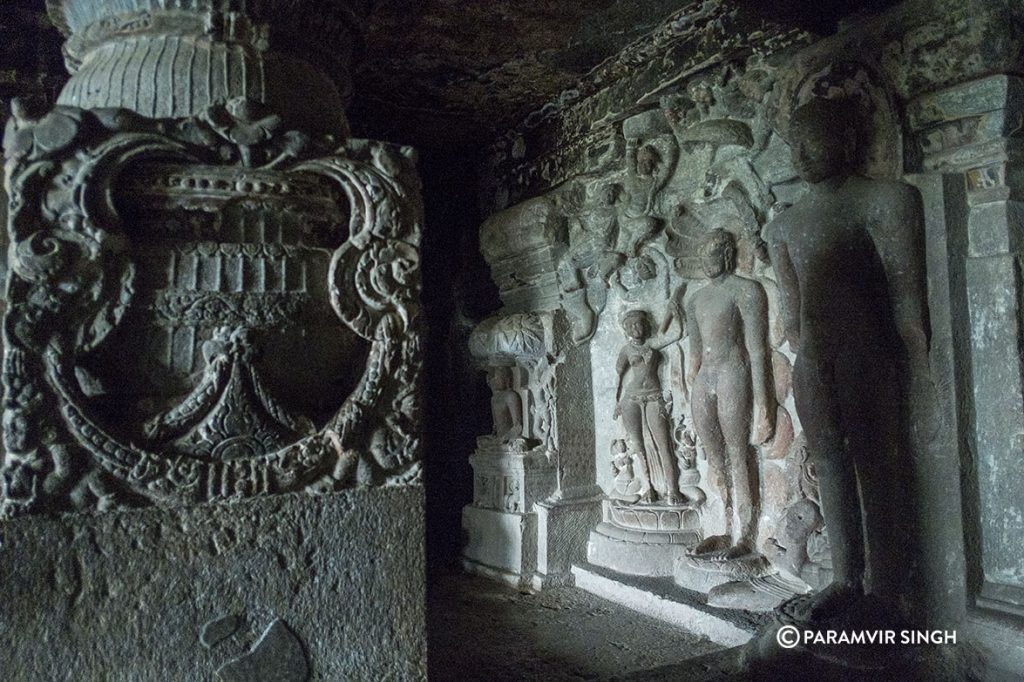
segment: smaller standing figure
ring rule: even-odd
[[[702,266],[710,282],[692,296],[686,307],[687,326],[691,341],[687,378],[692,387],[692,406],[694,425],[708,458],[709,475],[716,483],[725,504],[727,535],[708,538],[694,550],[695,556],[713,554],[723,559],[736,558],[754,553],[758,502],[756,471],[750,472],[750,442],[761,444],[770,439],[774,431],[775,402],[768,376],[770,358],[767,337],[767,299],[761,284],[735,275],[736,241],[734,235],[722,228],[707,233],[701,248]]]
[[[512,386],[512,372],[510,368],[498,366],[492,369],[488,376],[488,384],[492,391],[491,405],[494,425],[494,433],[503,442],[508,442],[523,437],[522,408],[522,399]]]
[[[623,439],[617,439],[612,442],[611,448],[613,483],[609,497],[629,503],[637,502],[640,498],[640,492],[650,485],[635,475],[633,464],[633,456],[628,450],[626,443]]]
[[[616,364],[617,380],[615,420],[622,416],[627,449],[635,454],[639,477],[644,485],[640,493],[640,502],[649,503],[659,499],[670,505],[678,505],[687,501],[678,489],[678,476],[674,450],[672,446],[670,419],[659,376],[659,370],[663,357],[661,350],[666,344],[655,348],[648,343],[652,327],[647,313],[642,310],[631,310],[624,316],[622,326],[629,341],[621,350]]]

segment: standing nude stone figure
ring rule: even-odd
[[[723,229],[715,229],[706,234],[701,247],[702,267],[710,282],[695,293],[686,305],[686,316],[691,345],[687,377],[692,393],[691,405],[695,429],[707,455],[710,476],[717,486],[725,502],[727,535],[709,537],[694,550],[694,556],[713,554],[724,559],[737,558],[754,553],[759,507],[756,461],[751,473],[751,443],[760,444],[770,439],[774,432],[775,401],[768,375],[770,360],[767,332],[768,320],[767,298],[760,283],[735,275],[736,240],[733,234]]]
[[[898,601],[910,562],[905,510],[900,507],[910,492],[901,482],[911,462],[899,449],[901,408],[908,396],[901,393],[901,378],[927,378],[928,324],[926,320],[922,204],[917,190],[901,182],[876,180],[854,175],[851,170],[856,130],[846,114],[850,107],[841,101],[816,99],[796,109],[790,123],[793,165],[810,186],[806,195],[766,227],[767,242],[782,294],[782,304],[790,345],[798,352],[794,370],[794,392],[797,409],[819,479],[821,506],[831,541],[834,582],[798,609],[802,618],[820,622],[840,614],[864,594],[872,594],[890,604]]]
[[[622,326],[629,340],[619,354],[616,365],[617,380],[615,419],[622,417],[628,451],[636,454],[638,473],[641,480],[640,501],[647,503],[660,499],[670,505],[683,504],[687,499],[678,491],[678,475],[671,435],[671,424],[659,377],[659,369],[663,356],[660,347],[653,347],[648,343],[652,327],[647,313],[642,310],[631,310],[623,317]],[[649,436],[650,448],[645,443],[645,433]]]

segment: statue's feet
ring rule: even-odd
[[[671,506],[681,506],[687,504],[688,500],[681,494],[677,492],[669,492],[666,497],[666,503]]]
[[[654,501],[654,496],[652,491],[653,490],[649,489],[641,493],[639,500],[641,504],[652,504]]]
[[[724,535],[717,535],[708,537],[696,546],[690,553],[691,556],[702,558],[712,558],[715,554],[726,551],[731,546],[731,540],[730,536]]]
[[[755,553],[751,544],[745,541],[738,541],[723,552],[720,559],[727,561],[735,560],[751,556]]]
[[[733,544],[732,539],[728,536],[716,536],[710,539],[715,541],[713,546],[698,555],[696,551],[691,555],[707,561],[726,562],[748,558],[756,555],[749,543],[743,541]],[[697,548],[699,549],[704,543]]]

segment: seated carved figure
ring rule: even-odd
[[[770,439],[774,431],[775,402],[768,376],[770,361],[767,334],[767,298],[760,283],[735,275],[736,237],[725,229],[714,229],[705,236],[701,249],[702,267],[710,282],[692,296],[686,306],[687,326],[691,341],[687,377],[691,387],[694,425],[708,459],[709,473],[725,503],[727,535],[709,537],[694,550],[696,556],[714,555],[726,560],[754,553],[758,516],[757,465],[751,466],[750,440],[759,445]]]
[[[641,492],[650,485],[635,475],[633,463],[634,455],[629,452],[625,441],[621,439],[615,439],[611,446],[613,483],[609,498],[630,503],[639,501]]]
[[[919,240],[924,215],[917,190],[901,182],[867,179],[851,172],[855,133],[844,102],[815,99],[794,111],[790,129],[794,166],[809,186],[807,194],[765,228],[772,260],[779,282],[790,347],[799,348],[793,374],[796,406],[819,479],[822,512],[830,535],[835,582],[813,598],[792,606],[796,617],[818,622],[837,616],[866,593],[893,604],[905,587],[907,559],[905,522],[909,515],[900,507],[906,494],[901,481],[909,465],[900,454],[901,373],[910,379],[927,377],[927,320],[924,306],[923,247]]]
[[[523,437],[522,408],[522,399],[512,386],[512,369],[499,366],[493,368],[489,374],[487,380],[492,392],[491,404],[494,429],[494,433],[502,442],[506,442]]]

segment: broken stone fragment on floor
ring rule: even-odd
[[[309,676],[309,668],[302,644],[281,619],[277,619],[269,626],[259,641],[250,652],[225,664],[217,672],[219,679],[223,682],[305,682]]]

